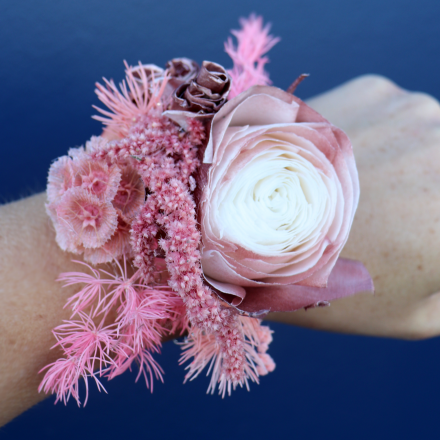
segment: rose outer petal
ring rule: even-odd
[[[360,292],[374,292],[372,279],[364,265],[358,261],[339,257],[329,277],[327,287],[322,288],[294,285],[269,285],[262,287],[245,287],[246,294],[243,299],[240,295],[241,301],[237,301],[233,291],[227,285],[223,286],[218,282],[211,285],[222,299],[235,308],[242,314],[261,317],[270,312],[290,312],[295,310],[323,305],[332,300],[353,295]]]

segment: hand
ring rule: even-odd
[[[362,261],[369,270],[375,285],[375,295],[365,293],[335,301],[329,307],[269,315],[269,319],[318,329],[359,334],[414,339],[432,337],[440,334],[440,241],[440,107],[438,102],[428,95],[405,91],[386,79],[378,76],[363,76],[310,100],[308,104],[348,134],[352,141],[359,173],[361,192],[360,201],[350,236],[341,256]]]

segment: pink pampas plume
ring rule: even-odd
[[[255,85],[271,85],[269,74],[265,71],[264,66],[268,63],[269,59],[264,56],[280,39],[269,34],[270,28],[270,23],[263,27],[263,18],[252,13],[248,19],[240,18],[241,30],[232,30],[231,32],[237,39],[237,47],[234,44],[230,36],[225,44],[225,50],[231,58],[234,64],[232,69],[227,71],[232,79],[232,84],[229,96],[229,100],[246,90]]]
[[[124,60],[126,77],[119,86],[119,91],[113,80],[104,79],[105,87],[97,82],[95,92],[104,105],[108,107],[110,111],[104,110],[98,107],[92,106],[106,117],[95,115],[93,118],[102,122],[106,127],[106,137],[117,139],[126,136],[131,126],[138,121],[139,118],[148,114],[152,109],[161,104],[161,99],[166,87],[169,78],[165,75],[161,81],[155,81],[154,75],[150,78],[140,62],[138,68],[131,68]]]

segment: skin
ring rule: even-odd
[[[404,91],[388,80],[377,76],[363,76],[309,101],[310,105],[347,132],[353,142],[362,191],[360,202],[349,239],[342,253],[344,257],[362,260],[374,278],[376,295],[362,294],[333,302],[331,307],[269,315],[272,320],[324,330],[369,335],[413,339],[422,339],[440,334],[440,292],[440,272],[437,267],[440,256],[440,194],[438,190],[440,179],[440,107],[437,101],[426,95]],[[79,270],[71,260],[73,256],[60,250],[55,241],[54,231],[44,209],[45,194],[38,195],[0,207],[0,348],[0,427],[47,396],[36,391],[43,375],[38,375],[39,370],[60,356],[58,350],[49,350],[55,342],[50,330],[69,317],[69,310],[62,309],[68,297],[75,293],[75,287],[63,288],[55,281],[60,272]]]
[[[375,76],[363,76],[309,101],[309,105],[347,133],[352,142],[359,173],[361,192],[359,205],[350,234],[341,256],[362,261],[374,279],[375,294],[362,294],[334,301],[329,308],[319,308],[271,315],[268,319],[317,329],[358,334],[409,339],[421,339],[440,335],[440,271],[438,266],[440,258],[440,104],[433,98],[424,94],[405,91],[383,77]]]

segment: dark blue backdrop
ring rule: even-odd
[[[94,82],[104,76],[122,80],[124,59],[133,64],[140,60],[162,65],[171,57],[186,56],[200,61],[207,59],[230,65],[222,46],[230,28],[237,28],[237,18],[255,11],[273,23],[273,33],[282,37],[282,41],[271,51],[269,68],[274,84],[285,88],[299,73],[309,72],[313,75],[300,86],[298,96],[305,98],[324,91],[360,74],[381,73],[407,89],[423,91],[440,98],[440,2],[434,0],[372,0],[357,2],[346,0],[271,1],[227,0],[218,1],[64,0],[0,0],[0,126],[1,130],[0,193],[5,202],[44,189],[47,170],[51,161],[100,131],[100,125],[91,119],[91,104],[98,104],[93,92]],[[92,391],[88,405],[81,410],[71,401],[67,408],[48,399],[16,419],[0,431],[1,439],[62,439],[127,438],[137,435],[141,438],[222,438],[375,439],[430,439],[439,437],[440,340],[409,342],[329,334],[274,324],[275,339],[270,351],[278,365],[276,371],[248,392],[241,390],[228,399],[204,395],[208,383],[204,378],[183,386],[183,369],[177,366],[179,348],[173,343],[166,344],[160,360],[166,371],[165,384],[156,384],[153,396],[129,374],[108,383],[109,396]]]

